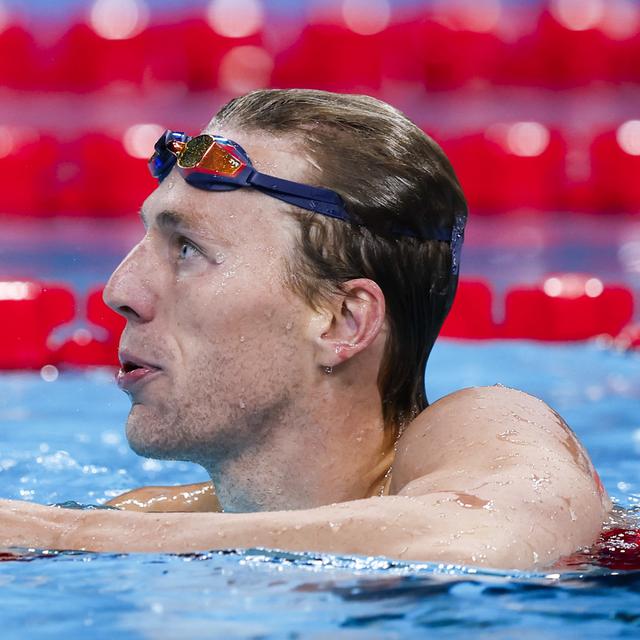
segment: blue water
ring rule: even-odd
[[[212,552],[197,556],[64,554],[0,563],[0,616],[3,638],[113,638],[118,634],[133,638],[332,638],[373,638],[458,637],[467,633],[489,638],[637,637],[640,632],[640,573],[588,568],[579,573],[503,574],[430,564],[394,564],[380,558],[346,558],[315,554],[286,554],[252,550],[232,553]],[[194,465],[140,459],[127,448],[122,426],[129,404],[115,387],[110,371],[85,373],[62,372],[56,381],[47,383],[37,374],[0,374],[0,483],[2,496],[48,503],[70,500],[98,505],[117,493],[142,484],[181,483],[207,479],[203,471]],[[640,354],[621,354],[590,344],[552,346],[522,342],[446,342],[437,345],[428,368],[428,388],[431,401],[463,385],[501,383],[537,394],[561,412],[587,446],[610,494],[623,507],[634,507],[640,502],[640,422],[637,415],[640,397]]]

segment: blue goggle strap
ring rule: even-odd
[[[347,213],[341,195],[331,190],[297,183],[258,172],[254,169],[248,156],[242,147],[236,143],[225,139],[240,151],[247,163],[248,170],[233,178],[195,173],[186,176],[186,180],[195,187],[207,190],[230,190],[246,186],[250,186],[266,194],[303,209],[354,224],[360,224]],[[460,266],[460,257],[464,236],[466,217],[461,213],[456,213],[452,229],[435,228],[426,235],[421,235],[406,227],[399,225],[391,226],[391,233],[404,236],[446,242],[450,242],[452,255],[452,273],[457,276]],[[176,156],[167,148],[167,143],[171,140],[187,143],[192,137],[182,132],[167,131],[155,146],[155,153],[150,164],[151,173],[161,182],[171,171],[177,160]]]
[[[344,207],[343,201],[339,194],[331,190],[301,184],[267,175],[254,170],[246,179],[247,184],[266,194],[301,208],[347,222],[355,223]]]

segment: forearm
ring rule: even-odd
[[[77,511],[45,507],[38,505],[6,502],[0,506],[4,514],[7,509],[14,509],[14,518],[22,518],[23,525],[11,534],[0,537],[1,546],[9,546],[115,552],[163,552],[182,553],[217,549],[262,547],[296,551],[312,551],[349,554],[378,555],[416,559],[415,540],[428,533],[429,527],[418,520],[413,498],[395,496],[361,500],[304,510],[234,514],[214,513],[148,513],[105,511]]]
[[[409,551],[410,544],[420,533],[420,527],[410,512],[411,498],[393,497],[389,498],[373,498],[304,510],[229,514],[221,513],[163,514],[115,513],[95,511],[83,513],[78,526],[71,534],[71,548],[83,548],[96,551],[155,551],[179,553],[217,549],[262,547],[295,551],[310,551],[402,557]]]
[[[110,500],[106,505],[125,510],[149,512],[215,512],[222,511],[211,482],[187,485],[169,486],[151,486],[135,489]]]
[[[108,510],[78,511],[0,500],[0,549],[17,547],[126,553],[135,552],[185,553],[211,550],[258,547],[285,550],[380,556],[407,560],[479,565],[515,569],[551,565],[561,557],[597,539],[601,520],[578,514],[581,523],[579,540],[574,524],[560,504],[538,512],[523,504],[518,517],[504,516],[498,503],[487,509],[460,505],[466,495],[448,491],[422,496],[385,496],[334,504],[311,509],[252,513],[148,513]]]

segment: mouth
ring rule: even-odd
[[[116,378],[118,386],[126,392],[130,392],[149,381],[163,370],[159,367],[125,353],[120,354],[121,367],[117,374]]]

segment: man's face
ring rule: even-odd
[[[234,455],[266,438],[265,427],[283,414],[314,368],[305,332],[309,309],[285,285],[284,263],[294,246],[295,221],[282,211],[287,205],[246,187],[230,192],[206,192],[188,185],[175,169],[146,201],[141,212],[147,233],[112,275],[105,291],[105,301],[128,320],[121,339],[121,360],[130,362],[125,371],[139,364],[143,367],[124,376],[124,387],[131,397],[132,405],[126,428],[131,448],[146,456],[191,460],[205,464]],[[278,140],[266,135],[231,131],[223,133],[245,147],[257,169],[286,179],[304,181],[310,166],[298,155],[291,140]]]

